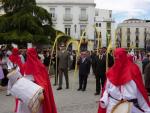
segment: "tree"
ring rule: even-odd
[[[55,36],[55,31],[52,27],[52,23],[50,14],[44,9],[38,6],[36,6],[36,1],[34,0],[1,0],[2,4],[1,9],[5,11],[5,13],[4,15],[0,17],[0,42],[3,43],[9,43],[13,42],[16,43],[22,43],[31,42],[36,44],[39,43],[48,43],[49,41],[48,36],[52,37],[51,38],[50,40],[55,40],[53,39]]]

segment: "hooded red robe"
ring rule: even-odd
[[[43,113],[57,113],[56,106],[54,100],[53,93],[50,82],[48,73],[46,68],[45,67],[38,58],[38,56],[36,50],[33,48],[31,48],[27,50],[27,60],[24,65],[23,68],[25,69],[23,69],[25,74],[27,75],[31,75],[32,74],[34,78],[35,82],[36,83],[42,87],[44,88],[44,96],[43,109]]]
[[[114,65],[109,69],[106,75],[110,82],[116,86],[124,85],[125,84],[132,80],[136,83],[137,87],[141,93],[148,105],[150,106],[150,103],[148,98],[147,91],[146,91],[142,80],[142,76],[140,71],[137,65],[131,62],[127,56],[127,53],[125,49],[123,48],[117,48],[114,53],[115,61]],[[99,104],[98,113],[106,113],[106,109],[101,108],[101,107]]]
[[[27,60],[24,65],[23,63],[22,65],[20,58],[19,59],[18,54],[12,54],[11,58],[10,56],[11,61],[15,62],[20,68],[20,71],[21,69],[24,76],[24,74],[29,75],[33,75],[36,85],[37,84],[44,88],[44,94],[43,109],[43,113],[57,113],[56,106],[54,100],[53,93],[50,82],[48,73],[46,68],[45,67],[38,58],[38,56],[36,50],[33,48],[31,48],[27,50]],[[13,53],[16,53],[16,50],[14,50],[15,52]]]

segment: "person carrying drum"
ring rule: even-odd
[[[112,112],[117,108],[116,106],[120,103],[126,102],[131,103],[132,103],[133,106],[125,113],[150,113],[150,103],[148,98],[147,93],[144,87],[144,85],[142,79],[141,73],[139,69],[136,64],[132,63],[127,56],[127,53],[125,49],[121,48],[117,48],[114,53],[115,61],[114,65],[110,68],[106,74],[107,78],[107,79],[104,90],[100,99],[98,113],[118,113],[116,112]],[[122,111],[118,112],[121,113],[122,113]]]
[[[22,101],[19,101],[19,103],[17,113],[57,113],[52,90],[48,74],[47,70],[45,67],[38,58],[37,52],[36,52],[35,48],[28,48],[27,51],[27,59],[25,63],[23,64],[18,60],[17,56],[14,56],[14,59],[13,59],[20,68],[20,69],[23,73],[23,77],[18,80],[13,86],[11,90],[14,95],[20,95],[18,96],[23,98],[18,98]],[[38,87],[41,91],[41,87],[43,90],[42,94],[41,92],[37,94],[33,95],[31,95],[31,98],[30,98],[28,93],[34,94],[33,93],[31,89],[35,90]],[[39,96],[38,101],[35,101],[34,97],[36,95]],[[35,109],[31,109],[32,106],[36,106],[36,108]],[[22,89],[26,89],[24,90],[22,92]],[[34,87],[32,85],[33,83]],[[39,103],[38,104],[38,105],[35,104]],[[29,85],[31,86],[27,86],[28,85]],[[28,87],[28,89],[26,88]],[[17,91],[18,89],[18,93]],[[31,101],[32,99],[33,101]],[[27,85],[24,85],[25,84]],[[20,88],[21,87],[23,88]]]

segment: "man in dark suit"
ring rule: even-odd
[[[58,54],[59,61],[58,65],[59,77],[59,88],[58,86],[57,90],[61,90],[62,89],[62,85],[63,75],[64,74],[66,82],[66,89],[69,89],[69,84],[68,69],[68,65],[69,57],[68,53],[65,49],[65,47],[66,46],[62,45],[60,47],[60,52]]]
[[[87,52],[86,51],[82,51],[81,54],[81,56],[78,62],[79,68],[79,86],[78,91],[83,90],[81,91],[85,91],[86,90],[87,80],[88,76],[90,72],[90,60],[87,55]]]
[[[105,75],[106,71],[106,65],[107,59],[108,61],[108,67],[111,67],[114,63],[113,57],[109,54],[108,53],[108,60],[107,58],[106,52],[107,48],[105,47],[104,47],[99,51],[99,55],[98,53],[97,57],[95,57],[96,66],[94,67],[96,67],[95,71],[96,81],[96,91],[95,95],[99,95],[100,94],[100,90],[102,86],[103,88],[106,78],[106,73]]]

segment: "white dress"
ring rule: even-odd
[[[119,87],[117,87],[114,85],[108,80],[107,79],[106,88],[103,95],[101,99],[100,98],[101,107],[106,108],[106,113],[111,113],[113,107],[120,101],[117,100],[122,100],[122,99],[126,100],[137,99],[138,101],[138,103],[141,109],[142,109],[146,112],[143,113],[150,113],[150,108],[144,99],[137,87],[135,82],[133,80],[124,85],[123,85]],[[110,95],[113,97],[108,96]],[[103,102],[105,103],[102,103]]]
[[[19,100],[18,106],[17,113],[31,113],[31,112],[28,107],[28,106],[23,103],[20,101]],[[29,80],[34,81],[34,79],[32,75],[26,75],[23,77]],[[37,113],[43,113],[42,110],[42,105]]]

